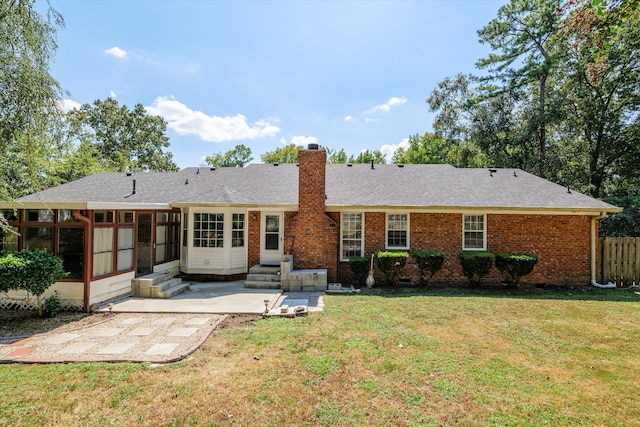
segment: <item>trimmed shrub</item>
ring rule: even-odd
[[[461,252],[459,255],[460,262],[462,267],[463,274],[469,279],[470,284],[474,287],[480,285],[480,279],[488,274],[494,262],[495,256],[491,253],[483,251],[476,252]]]
[[[349,257],[349,266],[351,271],[353,275],[353,279],[357,285],[361,286],[364,285],[370,268],[370,259],[366,257],[354,257]]]
[[[57,290],[52,295],[46,298],[42,306],[43,312],[47,317],[55,317],[58,313],[62,311],[62,304]]]
[[[414,251],[412,254],[415,260],[420,273],[420,284],[427,284],[436,272],[437,273],[442,267],[445,260],[445,255],[443,252],[435,251]],[[429,277],[425,280],[425,276],[429,272]]]
[[[407,251],[377,251],[374,256],[377,266],[383,274],[385,282],[390,285],[395,285],[397,282],[400,274],[406,265],[409,255]]]
[[[519,254],[500,253],[495,255],[495,264],[497,269],[502,272],[505,278],[505,282],[513,286],[518,286],[520,282],[521,277],[530,274],[533,270],[538,260],[538,256],[534,254],[527,254],[523,253]]]
[[[24,250],[19,252],[11,252],[3,254],[0,259],[0,291],[5,292],[8,290],[25,290],[27,294],[26,302],[37,308],[41,317],[43,314],[43,309],[40,297],[50,286],[68,275],[63,268],[63,260],[43,250]],[[31,295],[36,296],[36,304],[31,302]]]

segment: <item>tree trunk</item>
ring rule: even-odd
[[[545,177],[545,170],[544,166],[546,162],[546,126],[545,107],[546,85],[547,76],[545,73],[541,78],[539,85],[539,139],[538,143],[539,145],[538,159],[539,163],[539,176],[543,178]]]

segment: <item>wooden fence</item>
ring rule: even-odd
[[[628,286],[640,284],[640,238],[605,238],[600,240],[601,246],[601,283],[614,283],[618,286]]]

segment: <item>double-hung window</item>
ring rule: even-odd
[[[387,236],[386,247],[392,249],[409,249],[409,221],[408,214],[387,214]]]
[[[463,250],[486,250],[486,219],[485,215],[463,215]]]
[[[346,260],[354,256],[364,256],[363,233],[363,213],[342,213],[341,230],[341,259]]]
[[[245,214],[232,214],[232,247],[245,247]]]

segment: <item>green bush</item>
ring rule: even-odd
[[[369,258],[365,257],[349,257],[349,266],[353,275],[353,279],[357,285],[364,286],[370,267],[370,262]]]
[[[55,317],[58,313],[62,311],[62,306],[58,291],[54,291],[52,295],[45,299],[43,306],[42,305],[43,313],[48,317]]]
[[[460,262],[462,267],[463,274],[469,279],[471,286],[478,286],[480,283],[480,279],[488,274],[494,262],[495,257],[492,253],[481,251],[476,252],[461,252],[459,255]]]
[[[415,260],[420,273],[420,284],[428,284],[429,280],[442,268],[445,260],[445,255],[443,252],[435,251],[414,251],[412,254]],[[429,276],[425,281],[425,275],[429,272]]]
[[[534,254],[518,254],[500,253],[495,255],[495,263],[496,267],[505,277],[505,281],[512,286],[518,286],[520,282],[521,277],[530,274],[533,270],[538,260],[538,256]]]
[[[43,309],[40,297],[50,286],[68,275],[63,268],[63,263],[61,259],[43,250],[25,250],[18,252],[12,252],[4,253],[0,258],[0,291],[5,292],[9,290],[21,290],[26,291],[28,304],[35,305],[31,302],[30,295],[36,296],[36,306],[41,317],[43,314]]]
[[[406,265],[409,255],[407,251],[377,251],[374,256],[377,266],[383,274],[386,283],[390,285],[395,285],[397,282],[400,274]]]

